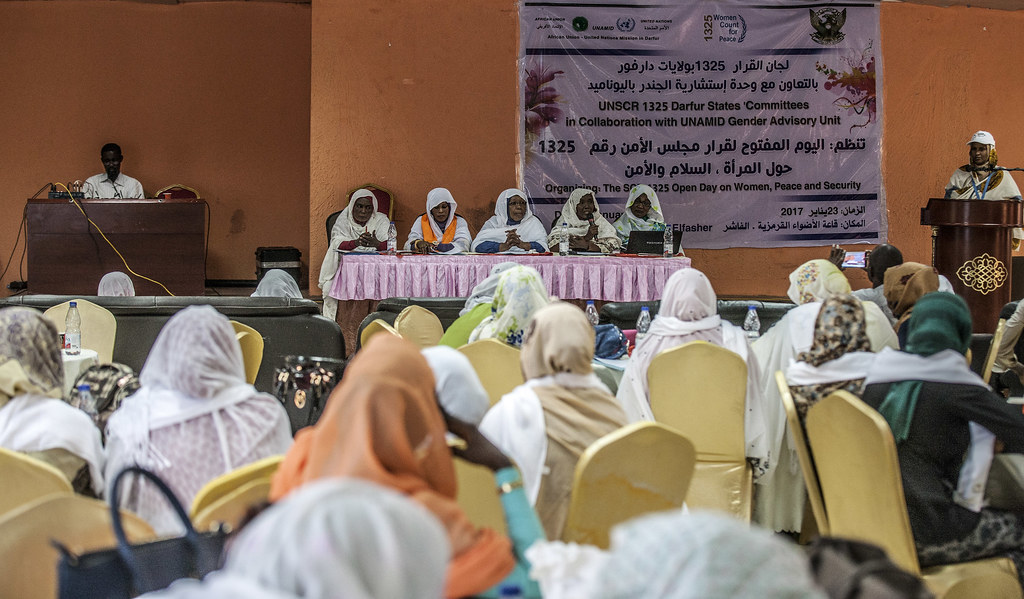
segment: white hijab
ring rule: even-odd
[[[434,599],[442,597],[450,549],[444,529],[436,518],[417,503],[394,491],[367,481],[350,478],[331,478],[308,483],[269,508],[246,527],[230,546],[224,568],[211,574],[203,582],[185,578],[163,591],[144,595],[150,599],[289,599],[301,597],[305,599]]]
[[[597,239],[612,238],[618,241],[617,233],[612,225],[601,215],[595,192],[585,188],[577,188],[571,193],[564,206],[553,230],[552,235],[558,233],[563,222],[567,223],[570,235],[585,235],[590,225],[588,221],[580,219],[576,213],[576,209],[583,197],[587,195],[593,195],[595,199],[595,204],[597,208],[593,214],[593,221],[598,227]]]
[[[422,354],[430,366],[435,378],[435,389],[438,401],[445,413],[478,427],[490,405],[489,397],[469,359],[462,352],[447,346],[435,346],[421,350]]]
[[[462,310],[460,310],[459,316],[462,316],[469,312],[478,305],[485,303],[491,303],[501,274],[511,268],[518,265],[514,262],[502,262],[492,267],[489,276],[476,285],[473,289]]]
[[[282,269],[272,269],[267,271],[255,290],[250,297],[278,297],[302,299],[302,294],[294,278]]]
[[[356,240],[363,232],[372,231],[377,239],[383,241],[387,240],[390,222],[387,216],[378,212],[378,203],[375,195],[363,187],[352,193],[348,203],[336,220],[331,232],[330,241],[318,278],[318,286],[323,292],[323,315],[333,319],[336,315],[337,300],[328,295],[340,262],[339,254],[335,251],[342,242]],[[355,202],[361,198],[369,198],[373,206],[373,212],[369,220],[363,225],[358,224],[354,219],[352,212]],[[377,251],[376,247],[371,248],[355,248],[364,251]]]
[[[537,242],[547,251],[547,232],[543,224],[533,213],[531,204],[525,192],[511,187],[502,192],[496,200],[494,215],[486,221],[471,244],[471,248],[475,250],[478,244],[489,241],[500,243],[505,242],[508,230],[516,230],[519,238],[526,242]],[[527,211],[521,222],[509,225],[508,200],[517,195],[527,201]],[[512,248],[508,251],[514,253],[527,253],[521,248]]]
[[[102,277],[98,285],[97,295],[109,297],[130,297],[135,296],[135,291],[133,283],[130,277],[125,273],[118,271],[114,271],[106,274]]]
[[[427,219],[433,232],[435,237],[440,241],[443,237],[444,233],[456,217],[457,204],[449,189],[439,187],[431,190],[428,194],[426,204],[426,209]],[[443,227],[439,227],[430,212],[440,204],[447,202],[449,205],[449,213]]]

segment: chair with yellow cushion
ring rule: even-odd
[[[777,371],[775,376],[786,414],[788,429],[792,434],[811,510],[817,529],[818,536],[829,536],[828,522],[814,461],[796,407],[793,397],[782,371]]]
[[[70,482],[58,469],[51,465],[21,453],[0,448],[0,481],[4,481],[0,487],[0,517],[14,509],[45,496],[53,494],[72,494],[73,490]]]
[[[113,531],[109,506],[103,501],[69,493],[43,497],[8,513],[0,519],[0,564],[4,564],[0,578],[0,597],[24,599],[52,599],[57,596],[57,574],[58,550],[51,545],[51,541],[57,541],[76,555],[86,552],[115,547],[117,542]],[[139,517],[122,511],[123,524],[128,540],[136,543],[151,540],[156,536],[151,527]]]
[[[400,336],[393,326],[392,326],[382,319],[375,319],[364,328],[360,334],[360,347],[365,347],[368,341],[375,335],[381,333],[386,333],[398,336]]]
[[[483,339],[468,344],[458,348],[470,361],[488,394],[491,405],[496,404],[502,396],[525,382],[520,366],[520,350],[495,339]]]
[[[983,367],[982,379],[988,382],[991,378],[993,367],[997,357],[999,347],[1001,344],[1005,331],[1006,319],[999,319],[988,350]]]
[[[103,307],[89,301],[81,299],[74,299],[52,306],[44,312],[44,316],[55,325],[59,333],[65,332],[65,322],[70,303],[75,300],[82,320],[81,329],[82,347],[96,351],[98,355],[98,363],[111,363],[112,359],[117,326],[116,319],[110,311]]]
[[[270,493],[271,481],[269,477],[250,481],[231,491],[210,503],[192,518],[194,528],[199,531],[215,529],[222,523],[228,525],[230,530],[237,530],[248,514],[250,509],[267,501]]]
[[[676,429],[692,442],[697,452],[697,463],[687,499],[688,508],[722,510],[746,521],[750,521],[752,502],[752,471],[746,460],[744,427],[746,408],[747,367],[742,358],[734,352],[704,341],[695,341],[661,352],[652,360],[647,373],[651,407],[655,420]]]
[[[264,340],[261,334],[255,329],[243,323],[237,321],[231,320],[231,324],[241,347],[245,369],[245,373],[246,379],[249,384],[253,384],[257,377],[262,362],[264,351]]]
[[[205,509],[237,489],[250,482],[257,481],[270,480],[284,458],[282,454],[261,459],[221,475],[205,484],[196,494],[191,507],[190,515],[193,519]]]
[[[608,548],[610,530],[617,524],[646,513],[681,508],[684,502],[694,473],[695,449],[688,439],[670,427],[656,422],[637,422],[626,426],[595,441],[580,457],[575,470],[572,494],[562,540]]]
[[[421,348],[436,346],[444,333],[444,329],[440,320],[433,312],[417,305],[409,305],[400,312],[394,321],[394,328],[400,336],[412,342]]]
[[[494,473],[490,469],[467,461],[456,456],[454,462],[457,485],[457,501],[471,522],[479,528],[490,528],[501,534],[507,534],[507,528],[504,510],[496,486]]]
[[[869,542],[882,547],[897,565],[916,575],[921,575],[929,589],[939,597],[970,596],[991,598],[1021,598],[1021,586],[1006,584],[1006,577],[1016,581],[1016,569],[1009,558],[992,558],[920,569],[907,511],[895,442],[888,424],[878,412],[848,392],[838,391],[809,408],[806,427],[827,511],[830,534]]]

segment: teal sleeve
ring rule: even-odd
[[[503,581],[480,597],[498,597],[499,590],[506,584],[517,584],[522,590],[522,596],[526,598],[541,598],[541,593],[538,584],[528,576],[531,565],[525,556],[525,552],[535,541],[546,540],[542,526],[522,487],[520,472],[514,467],[507,467],[495,472],[496,484],[505,514],[506,523],[516,559],[516,567]],[[513,489],[506,493],[501,493],[501,487],[505,484],[513,485]]]

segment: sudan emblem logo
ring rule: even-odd
[[[815,31],[809,36],[816,42],[823,45],[833,45],[842,41],[846,36],[841,30],[846,20],[846,9],[838,10],[834,8],[828,7],[817,10],[809,9],[811,24]]]

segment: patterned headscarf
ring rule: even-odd
[[[9,307],[0,310],[0,407],[10,399],[22,394],[31,393],[57,398],[61,396],[64,379],[60,345],[56,328],[38,310],[22,307]]]
[[[806,262],[790,274],[790,285],[787,295],[794,303],[800,305],[812,302],[820,302],[832,295],[850,293],[851,289],[849,282],[844,274],[833,264],[827,260],[817,259]]]
[[[481,322],[469,337],[471,342],[481,339],[494,338],[515,347],[521,347],[527,325],[535,312],[550,302],[550,298],[539,273],[531,267],[518,265],[501,274],[492,302],[492,315]]]
[[[868,352],[872,350],[867,334],[866,319],[863,306],[860,301],[847,293],[830,297],[824,301],[815,324],[813,344],[809,350],[798,355],[797,360],[817,366],[836,359],[849,352],[861,351]]]
[[[889,268],[884,274],[884,289],[887,302],[894,316],[902,322],[906,318],[902,318],[908,311],[912,310],[916,302],[924,295],[938,290],[939,284],[938,274],[933,267],[915,262],[904,262],[903,264]]]

